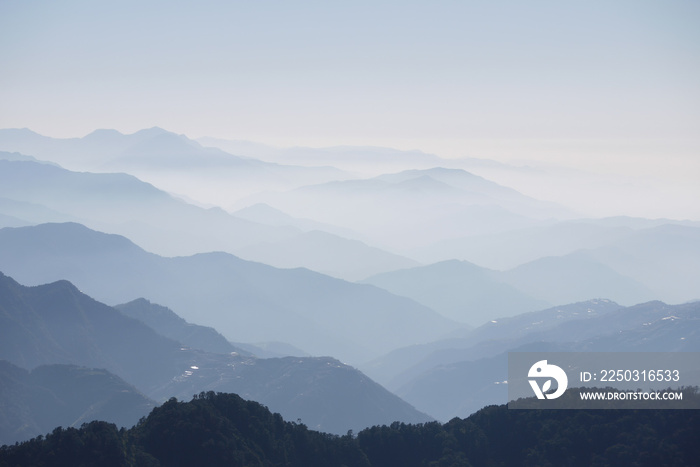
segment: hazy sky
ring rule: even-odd
[[[97,128],[114,128],[127,133],[156,125],[191,137],[212,136],[287,145],[369,144],[421,149],[450,157],[464,155],[505,160],[538,159],[598,167],[635,160],[637,168],[652,174],[662,157],[673,157],[680,176],[700,175],[700,1],[369,1],[243,1],[119,1],[115,2],[0,0],[0,127],[25,127],[55,137],[82,136]]]

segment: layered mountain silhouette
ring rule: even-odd
[[[186,194],[204,203],[217,203],[222,196],[237,198],[261,190],[288,189],[307,184],[349,177],[343,171],[329,167],[303,167],[281,164],[268,163],[257,159],[229,154],[217,148],[207,148],[185,136],[154,127],[126,135],[110,129],[97,130],[82,138],[71,138],[63,139],[46,137],[25,129],[0,129],[0,150],[21,153],[57,163],[71,170],[97,172],[127,172],[172,193]]]
[[[0,160],[0,198],[7,199],[29,206],[39,206],[47,213],[46,217],[42,217],[37,209],[29,210],[30,216],[26,220],[34,223],[58,220],[55,213],[61,213],[63,222],[77,220],[93,227],[103,227],[108,231],[127,235],[163,254],[181,254],[217,250],[230,250],[257,242],[278,240],[298,232],[294,228],[271,227],[236,218],[220,209],[204,209],[184,202],[130,175],[113,173],[109,174],[74,172],[55,166],[34,162]],[[9,213],[22,219],[22,212],[17,208]]]
[[[694,284],[700,262],[700,227],[697,222],[619,217],[558,222],[548,226],[516,230],[498,234],[466,237],[444,241],[410,253],[412,257],[425,261],[457,258],[504,272],[500,279],[535,297],[557,304],[603,296],[629,305],[652,299],[675,303],[698,299],[697,291]],[[592,287],[599,291],[592,293]]]
[[[468,415],[486,404],[505,402],[506,354],[514,350],[587,351],[698,351],[698,303],[680,304],[699,298],[696,283],[700,273],[700,226],[697,222],[624,218],[570,220],[578,215],[556,204],[539,201],[465,170],[443,167],[448,163],[428,154],[371,148],[279,149],[242,144],[241,156],[211,148],[156,127],[129,135],[101,129],[83,138],[51,139],[26,130],[0,130],[0,157],[0,228],[0,269],[29,288],[0,275],[0,360],[8,410],[0,411],[0,426],[25,437],[42,431],[50,423],[74,426],[117,408],[132,417],[154,400],[160,403],[173,396],[185,400],[202,391],[236,392],[315,428],[341,433],[395,420],[418,422]],[[66,408],[60,418],[43,418],[35,394]],[[76,401],[70,394],[84,380],[86,388],[105,388],[101,399],[93,392]],[[386,391],[370,377],[398,393],[419,410]],[[366,374],[344,364],[358,365]],[[279,354],[284,358],[259,358]]]
[[[190,366],[194,354],[181,351],[182,345],[177,342],[159,335],[155,331],[139,321],[126,317],[116,310],[85,295],[67,280],[33,287],[22,286],[4,274],[0,279],[2,294],[2,316],[0,357],[24,368],[31,369],[40,365],[55,364],[73,364],[93,368],[104,368],[118,375],[148,394]]]
[[[520,351],[555,352],[696,352],[700,350],[700,302],[678,305],[667,305],[661,302],[651,302],[643,304],[610,310],[590,316],[586,313],[578,319],[568,319],[555,326],[542,329],[538,326],[531,326],[528,333],[507,331],[513,327],[507,322],[503,337],[499,338],[495,327],[487,327],[474,333],[485,332],[491,339],[473,341],[471,346],[458,348],[458,344],[426,354],[418,363],[388,385],[400,396],[418,408],[442,420],[448,420],[454,416],[465,416],[488,404],[500,403],[507,399],[507,352]],[[697,384],[697,376],[688,375],[688,384]]]
[[[386,386],[395,389],[427,370],[437,366],[469,359],[475,359],[494,355],[510,347],[546,338],[544,333],[571,321],[576,328],[586,320],[594,320],[624,307],[607,299],[599,299],[555,307],[492,320],[476,328],[466,331],[462,331],[449,338],[395,350],[362,366],[365,372]],[[608,328],[604,325],[595,329],[589,336],[608,332]],[[567,340],[571,336],[565,335],[562,339]]]
[[[324,231],[310,232],[291,218],[285,223],[258,222],[249,214],[247,219],[234,216],[216,208],[205,209],[186,202],[132,176],[121,173],[94,173],[69,171],[55,165],[46,164],[18,154],[1,153],[0,158],[0,216],[0,226],[17,226],[47,222],[76,221],[98,229],[127,236],[152,251],[171,256],[197,253],[205,251],[227,251],[255,261],[265,262],[278,267],[304,267],[353,281],[380,272],[417,265],[415,261],[369,246],[362,242]],[[345,232],[341,230],[319,224],[319,228]]]
[[[199,394],[187,403],[172,399],[154,410],[136,426],[128,430],[118,430],[115,425],[94,421],[79,428],[56,429],[47,435],[16,446],[0,448],[0,463],[10,465],[98,465],[106,467],[130,466],[221,465],[282,465],[290,467],[326,466],[375,467],[419,467],[427,465],[469,466],[474,465],[566,465],[578,467],[594,465],[658,465],[681,466],[693,465],[700,454],[695,436],[700,417],[697,410],[600,410],[590,411],[568,410],[510,410],[504,405],[488,407],[465,419],[456,418],[446,423],[407,424],[401,423],[369,428],[354,435],[336,436],[311,430],[305,425],[285,420],[258,403],[247,401],[234,394],[217,394],[210,392]],[[697,390],[685,389],[687,404],[699,404]],[[571,389],[571,398],[579,395]]]
[[[420,265],[416,261],[369,246],[357,240],[350,240],[319,230],[308,231],[279,241],[261,243],[238,249],[236,253],[244,258],[260,262],[281,268],[292,268],[300,265],[321,273],[351,281],[357,281],[379,272],[389,271]]]
[[[128,303],[118,305],[114,307],[125,315],[138,320],[149,326],[159,334],[179,342],[187,347],[212,353],[227,354],[233,353],[243,356],[254,356],[262,358],[284,357],[288,356],[309,357],[309,354],[289,344],[281,342],[239,343],[232,343],[212,327],[202,326],[187,322],[168,308],[149,301],[143,298],[139,298]]]
[[[418,301],[453,319],[477,325],[492,319],[538,309],[546,305],[573,303],[597,297],[605,297],[627,306],[659,298],[671,303],[681,303],[696,299],[698,295],[694,280],[700,273],[700,228],[694,226],[662,223],[637,230],[613,228],[614,231],[594,229],[596,240],[590,241],[600,246],[588,249],[579,249],[566,255],[543,257],[504,271],[483,268],[465,261],[449,260],[426,266],[388,272],[373,276],[363,281]],[[558,234],[569,231],[561,226],[548,238],[553,241]]]
[[[27,129],[0,129],[0,148],[6,151],[26,154],[42,160],[49,160],[71,169],[105,172],[119,171],[127,167],[161,168],[169,166],[171,170],[201,168],[209,166],[222,167],[250,167],[269,168],[277,166],[252,158],[233,155],[217,148],[205,147],[183,135],[179,135],[154,126],[131,134],[124,134],[112,129],[99,129],[81,138],[53,138],[44,136]]]
[[[630,305],[650,300],[655,297],[651,290],[643,284],[619,273],[584,252],[558,257],[546,257],[525,264],[503,273],[501,277],[503,281],[540,299],[552,304],[570,303],[598,297],[606,297],[626,305]]]
[[[291,164],[301,166],[332,166],[349,172],[367,175],[382,173],[395,172],[412,168],[428,169],[433,167],[449,165],[451,161],[420,151],[407,151],[383,147],[363,146],[341,146],[322,148],[299,147],[285,148],[279,148],[246,141],[235,141],[209,137],[203,137],[196,140],[204,146],[216,147],[233,154],[238,154],[280,164]]]
[[[93,420],[102,420],[128,428],[137,423],[140,418],[145,416],[155,407],[156,403],[144,396],[133,387],[115,375],[105,370],[88,368],[71,365],[44,365],[37,367],[30,372],[6,361],[0,359],[0,407],[0,445],[28,439],[52,431],[56,426],[77,427]]]
[[[279,267],[304,267],[336,277],[348,280],[359,280],[374,274],[420,265],[416,261],[367,245],[364,241],[363,236],[352,230],[314,221],[310,219],[298,219],[263,203],[259,203],[239,210],[232,213],[237,217],[261,224],[280,227],[286,226],[301,229],[300,233],[278,241],[261,243],[236,250],[235,254],[243,258]]]
[[[700,275],[700,228],[694,224],[688,225],[668,224],[668,223],[639,231],[628,237],[586,252],[590,257],[616,271],[644,284],[652,291],[654,298],[673,303],[678,303],[700,299],[696,280]]]
[[[78,224],[45,224],[39,226],[0,230],[0,261],[6,272],[26,284],[41,284],[65,277],[85,292],[108,304],[119,304],[141,297],[168,307],[189,322],[214,327],[228,339],[235,342],[258,342],[277,341],[288,342],[314,355],[331,355],[344,361],[358,363],[405,345],[434,340],[459,326],[424,306],[370,285],[354,284],[303,269],[284,270],[246,261],[225,253],[209,253],[185,257],[165,258],[146,252],[125,238],[96,232]]]
[[[254,356],[251,352],[235,346],[213,328],[198,325],[187,322],[168,308],[151,302],[143,298],[140,298],[114,307],[126,316],[139,320],[161,335],[176,341],[188,347],[213,353],[226,354],[234,353],[246,356]]]
[[[694,279],[700,275],[700,228],[693,225],[663,223],[629,232],[594,248],[581,249],[563,256],[541,258],[521,265],[504,273],[505,281],[537,297],[555,303],[564,303],[589,298],[596,291],[597,295],[613,299],[627,305],[655,299],[673,303],[681,303],[698,299],[698,294]]]
[[[363,281],[385,289],[393,293],[411,298],[454,320],[474,326],[480,325],[495,318],[513,315],[545,308],[549,303],[543,300],[539,300],[502,280],[498,271],[489,270],[464,261],[451,260],[427,266],[394,271],[373,276]]]
[[[127,317],[117,310],[94,300],[66,281],[31,287],[23,286],[3,274],[0,279],[0,358],[28,370],[42,365],[69,364],[92,368],[102,368],[121,377],[144,394],[160,402],[172,396],[184,398],[208,390],[238,393],[249,399],[257,400],[293,419],[301,419],[310,426],[338,433],[397,420],[420,422],[429,419],[358,371],[331,358],[300,358],[262,359],[234,354],[217,354],[195,350],[160,335],[140,321]],[[76,420],[64,418],[60,424],[69,425]],[[69,370],[81,374],[88,370]]]
[[[497,270],[507,270],[543,257],[567,255],[581,249],[596,248],[632,234],[635,230],[657,226],[659,224],[648,221],[641,223],[641,219],[610,218],[602,220],[596,219],[580,219],[560,222],[539,226],[484,235],[473,235],[448,239],[410,252],[411,256],[428,263],[433,263],[451,259],[460,259],[475,263],[485,267]]]
[[[568,217],[573,214],[560,206],[539,201],[465,171],[457,169],[433,168],[422,170],[411,170],[360,180],[344,180],[306,186],[281,193],[265,193],[253,196],[241,202],[247,204],[265,203],[298,218],[308,218],[357,231],[380,245],[391,245],[395,249],[414,248],[457,236],[491,233],[537,225],[554,216]]]

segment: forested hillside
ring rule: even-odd
[[[136,426],[127,430],[102,422],[93,422],[76,429],[57,428],[45,437],[0,449],[0,466],[30,465],[193,466],[243,465],[248,466],[356,466],[388,467],[437,466],[628,466],[695,465],[700,455],[700,412],[693,410],[596,410],[510,410],[505,406],[489,406],[465,419],[456,418],[445,424],[436,422],[414,425],[399,423],[365,429],[356,435],[336,436],[309,430],[305,425],[286,421],[256,402],[246,401],[235,394],[201,393],[188,403],[172,399],[154,410]],[[696,390],[690,397],[700,399]]]

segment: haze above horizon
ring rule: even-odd
[[[209,1],[195,5],[184,2],[7,2],[0,3],[0,102],[0,128],[28,128],[45,135],[62,138],[83,136],[98,128],[114,128],[126,134],[155,125],[194,138],[207,136],[235,140],[248,140],[281,147],[355,145],[415,149],[447,158],[476,157],[510,163],[575,168],[598,174],[637,177],[637,186],[652,185],[667,206],[688,205],[672,215],[700,218],[691,201],[700,197],[696,182],[700,173],[700,31],[695,27],[700,5],[689,1],[562,4],[539,2],[355,2],[348,4],[309,2],[258,3]],[[537,191],[515,186],[537,197]],[[639,202],[651,204],[656,194]]]

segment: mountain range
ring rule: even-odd
[[[465,419],[456,418],[447,423],[406,424],[402,423],[372,427],[355,434],[336,436],[311,430],[303,424],[288,421],[257,403],[244,400],[235,394],[200,393],[187,403],[172,399],[154,410],[136,426],[128,430],[118,430],[116,426],[102,422],[87,423],[79,428],[57,428],[47,435],[19,445],[0,448],[0,465],[98,465],[106,467],[130,466],[223,465],[283,465],[291,467],[322,466],[377,467],[421,467],[427,465],[469,466],[474,465],[564,465],[576,467],[595,465],[657,465],[680,466],[693,465],[700,454],[696,440],[699,418],[696,410],[597,410],[593,411],[549,410],[510,410],[504,405],[485,408]],[[690,404],[699,405],[697,392],[689,389],[684,392]]]
[[[0,364],[4,408],[2,422],[3,442],[27,438],[55,423],[70,427],[99,416],[126,426],[154,404],[109,371],[57,364],[56,360],[74,360],[80,365],[93,364],[126,374],[139,387],[148,387],[153,398],[161,401],[173,396],[183,398],[201,391],[237,392],[314,427],[338,433],[389,420],[423,421],[427,418],[356,370],[329,358],[301,358],[263,359],[196,351],[156,334],[152,329],[86,296],[66,281],[26,288],[5,276],[0,276],[1,359],[12,361]],[[467,337],[444,343],[427,355],[434,365],[400,386],[397,392],[422,410],[428,411],[441,419],[464,416],[505,396],[505,351],[700,351],[699,303],[671,306],[656,302],[625,308],[604,300],[519,315],[490,323],[474,330]],[[134,314],[168,313],[158,306],[141,300],[128,305]],[[163,369],[174,368],[178,373],[167,377]],[[32,367],[41,364],[30,373],[16,365]]]
[[[180,199],[132,176],[121,173],[95,173],[70,171],[55,165],[43,163],[16,153],[0,153],[0,226],[19,226],[47,222],[79,222],[94,228],[127,236],[154,252],[172,256],[214,251],[224,251],[237,254],[251,260],[267,262],[280,267],[305,267],[350,280],[359,279],[375,273],[419,264],[414,261],[372,247],[356,239],[348,239],[335,233],[321,231],[313,232],[297,227],[291,217],[286,224],[261,222],[231,215],[218,208],[203,208]]]
[[[455,416],[466,416],[486,405],[507,401],[507,352],[696,352],[700,350],[700,302],[678,305],[669,305],[655,301],[628,307],[617,307],[612,302],[590,303],[526,314],[474,329],[471,339],[467,337],[461,342],[457,340],[410,352],[414,363],[400,375],[385,383],[390,389],[416,407],[441,420],[448,420]],[[563,320],[546,319],[560,310],[571,315]],[[688,376],[688,385],[700,384],[700,375]]]
[[[184,257],[166,258],[145,251],[123,237],[96,232],[78,224],[44,224],[39,226],[0,229],[0,261],[6,272],[24,283],[34,285],[66,278],[96,299],[115,305],[142,297],[168,307],[190,322],[214,327],[231,341],[248,342],[285,341],[316,356],[331,355],[344,361],[357,364],[402,346],[436,339],[458,327],[454,322],[442,317],[425,306],[370,285],[356,284],[329,277],[304,269],[278,269],[262,264],[245,261],[225,253],[210,253]],[[387,335],[386,328],[395,331]]]
[[[549,302],[537,299],[523,291],[499,279],[499,272],[486,269],[464,261],[450,260],[426,266],[405,269],[379,274],[362,281],[385,289],[393,293],[411,298],[458,322],[463,322],[472,326],[477,326],[496,318],[542,309],[548,306]]]
[[[141,298],[130,302],[114,306],[123,314],[141,321],[161,335],[167,337],[193,349],[220,354],[233,354],[250,357],[268,358],[289,356],[306,357],[311,356],[302,350],[283,342],[270,341],[253,344],[244,342],[234,343],[230,342],[214,328],[190,323],[186,321],[168,308]]]
[[[362,366],[365,372],[387,387],[395,389],[430,368],[444,364],[490,356],[502,352],[515,342],[523,344],[538,340],[540,335],[564,323],[573,322],[576,327],[586,320],[593,319],[623,308],[618,304],[606,299],[602,299],[564,305],[508,317],[494,319],[476,328],[455,333],[450,337],[425,344],[418,344],[395,350]],[[602,334],[608,330],[604,326],[599,329]]]
[[[41,435],[53,430],[57,426],[76,427],[93,420],[104,420],[128,428],[135,424],[156,406],[155,402],[145,397],[133,387],[115,375],[105,370],[88,368],[71,365],[44,365],[34,368],[31,372],[3,360],[0,360],[0,441],[0,445],[28,439]]]
[[[163,336],[176,341],[188,347],[213,353],[226,354],[234,353],[245,356],[254,356],[250,352],[234,345],[213,328],[189,323],[168,308],[149,301],[144,298],[140,298],[114,307],[123,314],[142,322]]]
[[[109,129],[96,130],[82,138],[53,138],[40,135],[27,129],[0,129],[0,150],[25,154],[44,160],[49,160],[71,170],[97,172],[126,172],[176,194],[196,189],[196,198],[205,203],[211,203],[217,192],[233,196],[241,196],[253,190],[295,186],[348,176],[342,171],[331,167],[327,164],[323,167],[305,167],[264,162],[255,158],[234,155],[217,148],[206,147],[184,136],[155,127],[128,134]]]
[[[700,275],[700,229],[692,223],[684,225],[663,221],[642,223],[635,227],[600,227],[596,222],[563,223],[552,226],[537,242],[547,240],[553,244],[550,251],[557,250],[557,238],[565,239],[562,251],[567,251],[580,241],[591,248],[579,248],[563,255],[544,256],[505,270],[483,268],[467,261],[448,260],[428,265],[382,273],[361,281],[382,287],[396,294],[412,298],[455,320],[478,325],[492,319],[543,308],[551,305],[572,303],[595,298],[608,298],[627,306],[655,299],[672,303],[681,303],[697,299],[698,294],[694,279]],[[584,240],[585,235],[574,234],[579,227],[593,237],[588,241]],[[640,224],[633,219],[619,221],[628,224]],[[526,249],[529,242],[522,242],[521,246]],[[507,236],[513,238],[514,232]]]
[[[239,208],[258,203],[263,203],[298,218],[308,218],[356,231],[373,241],[377,245],[391,245],[394,250],[407,250],[457,236],[491,233],[538,225],[555,216],[569,217],[573,214],[561,206],[539,201],[460,169],[448,169],[438,167],[422,170],[411,170],[360,180],[340,180],[297,188],[278,193],[262,193],[242,199],[235,205]]]
[[[63,389],[83,384],[81,379],[90,377],[92,370],[74,369],[65,365],[93,368],[105,379],[114,379],[105,370],[124,379],[105,384],[102,404],[113,408],[120,399],[110,402],[110,394],[125,392],[123,397],[139,404],[125,408],[125,414],[146,415],[141,409],[153,407],[140,393],[160,402],[172,397],[188,398],[202,391],[236,392],[249,399],[257,400],[293,419],[301,419],[309,426],[338,433],[397,420],[417,422],[431,420],[428,416],[420,413],[358,371],[331,358],[305,358],[293,357],[264,359],[236,354],[217,354],[189,348],[178,342],[160,335],[140,321],[128,317],[117,310],[94,300],[66,281],[31,287],[22,286],[9,277],[1,275],[0,282],[0,359],[39,375],[52,371],[64,374]],[[8,394],[20,392],[28,377],[25,371],[7,364],[7,370],[15,382],[7,387]],[[54,413],[52,422],[69,425],[77,422],[76,409],[71,409],[68,414]],[[11,414],[37,403],[19,398],[6,398],[9,405],[20,408],[9,410]],[[91,413],[101,414],[94,395],[83,402],[95,401],[83,419]],[[19,437],[23,432],[19,427],[28,420],[19,416],[13,432]],[[30,421],[33,411],[23,410]],[[136,389],[127,389],[126,383],[133,385]],[[43,387],[55,387],[49,381]],[[47,370],[37,370],[48,364]]]
[[[249,260],[286,268],[304,267],[353,282],[386,272],[449,259],[461,259],[492,269],[511,272],[509,283],[535,299],[554,305],[604,296],[628,305],[655,298],[676,304],[697,298],[693,285],[698,262],[698,222],[625,218],[572,220],[577,214],[554,204],[542,202],[461,169],[427,166],[361,179],[339,172],[307,179],[286,166],[229,154],[219,149],[207,148],[183,136],[155,128],[127,135],[111,130],[99,130],[84,138],[58,139],[43,137],[27,130],[0,130],[0,150],[32,152],[33,157],[7,152],[0,154],[0,220],[6,227],[49,222],[78,222],[98,230],[126,236],[149,251],[170,257],[221,250]],[[118,170],[107,161],[130,161],[164,177],[154,186],[124,174],[73,172],[54,165],[61,162],[82,170]],[[260,177],[270,176],[269,185],[254,177],[242,194],[228,196],[220,184],[239,187],[247,176],[243,167],[258,167]],[[234,216],[218,208],[205,209],[182,199],[198,199],[198,189],[216,194],[218,206],[235,207]],[[406,153],[388,151],[386,156],[395,161],[416,159]],[[346,158],[360,157],[364,151],[347,148],[336,152]],[[285,177],[289,184],[274,182],[278,170],[292,170]],[[566,287],[547,287],[551,281],[568,277]],[[118,169],[143,178],[141,172],[126,165]],[[413,154],[422,161],[442,162],[427,155]],[[54,164],[39,163],[37,156]],[[312,170],[298,165],[294,170]],[[187,185],[196,178],[196,186]]]
[[[536,169],[497,166],[485,161],[451,162],[420,152],[369,148],[281,149],[209,140],[199,142],[155,127],[129,135],[101,129],[83,138],[51,139],[26,130],[0,130],[0,271],[0,317],[0,434],[11,441],[45,432],[53,424],[75,427],[96,417],[126,426],[169,398],[213,401],[215,390],[262,402],[288,419],[337,434],[394,421],[420,423],[429,430],[439,426],[428,421],[470,415],[485,405],[505,402],[508,351],[698,351],[699,333],[697,279],[700,275],[700,223],[692,221],[622,217],[591,219],[559,204],[539,200],[482,176],[484,172],[465,170],[468,165],[535,175]],[[169,400],[162,410],[169,412],[188,405]],[[446,465],[461,465],[463,459],[449,458]],[[398,423],[385,430],[404,430]]]
[[[220,209],[204,209],[184,202],[130,175],[117,173],[105,174],[69,171],[57,166],[28,161],[14,161],[0,160],[0,198],[27,205],[41,207],[43,211],[33,209],[31,218],[25,220],[35,223],[57,220],[57,212],[63,221],[76,221],[117,233],[123,233],[165,254],[180,254],[216,250],[225,250],[243,246],[256,242],[283,238],[298,232],[294,229],[271,227],[236,218]],[[10,214],[21,219],[22,211],[16,208]],[[49,214],[50,218],[40,217],[41,212]]]
[[[195,140],[204,146],[219,148],[232,154],[238,154],[274,163],[316,167],[328,166],[335,167],[350,173],[360,174],[364,176],[375,176],[382,173],[397,172],[410,168],[427,169],[438,166],[444,166],[449,165],[451,161],[432,154],[428,154],[421,151],[406,151],[383,147],[361,146],[341,146],[322,148],[299,147],[285,148],[272,147],[267,145],[245,141],[235,141],[209,137],[202,137]]]

